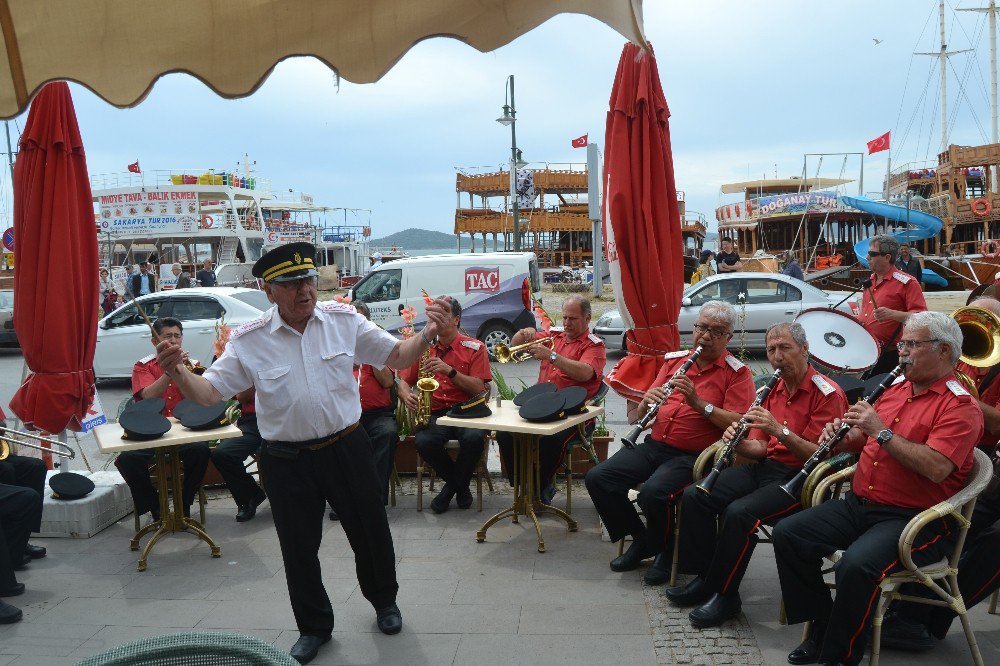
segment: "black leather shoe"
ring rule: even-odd
[[[684,585],[668,588],[664,592],[665,596],[674,604],[678,606],[690,606],[699,605],[705,602],[712,594],[701,577],[696,577]]]
[[[440,493],[432,501],[430,505],[432,511],[436,514],[440,514],[446,512],[449,508],[449,506],[456,493],[456,490],[446,483]]]
[[[331,636],[329,634],[324,636],[316,636],[302,635],[293,646],[290,651],[290,655],[297,661],[302,664],[308,663],[317,656],[319,648],[330,640]]]
[[[5,589],[0,590],[0,597],[10,597],[22,595],[25,591],[25,585],[22,583],[15,583],[12,587]]]
[[[711,596],[708,601],[694,610],[689,615],[689,619],[692,625],[697,628],[706,628],[718,626],[739,614],[741,610],[741,599],[738,593],[725,595],[716,593]]]
[[[36,546],[31,544],[27,544],[25,548],[25,553],[32,559],[40,559],[46,557],[47,551],[45,547]]]
[[[0,601],[0,624],[9,624],[17,622],[22,619],[22,611],[18,608],[4,602]]]
[[[329,520],[334,521],[338,521],[340,520],[339,516],[336,512],[335,510],[331,509],[329,513]]]
[[[652,586],[657,586],[669,582],[671,565],[671,556],[664,552],[662,552],[656,556],[651,567],[645,573],[643,579],[646,584]]]
[[[456,498],[456,502],[459,509],[468,509],[472,506],[473,500],[473,496],[470,489],[467,487],[457,489]]]
[[[926,626],[922,623],[908,621],[897,614],[885,616],[881,631],[881,646],[904,651],[919,652],[925,651],[935,647],[936,641],[930,634]]]
[[[14,568],[15,571],[23,571],[27,569],[29,565],[32,561],[31,557],[25,553],[22,556],[21,560]]]
[[[788,654],[787,661],[791,664],[797,665],[812,664],[817,663],[823,638],[823,629],[817,627],[817,623],[814,621],[807,638]]]
[[[398,634],[402,628],[402,619],[400,610],[396,604],[393,604],[384,608],[377,610],[377,625],[380,631],[385,634],[390,635]]]
[[[620,556],[612,560],[610,564],[611,571],[620,572],[632,571],[639,567],[641,561],[654,555],[654,553],[647,552],[643,544],[639,541],[633,540],[628,549]]]
[[[238,512],[235,518],[236,522],[245,522],[250,520],[255,517],[257,507],[267,498],[262,493],[258,498],[245,505],[239,507]]]

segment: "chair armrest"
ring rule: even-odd
[[[719,454],[721,454],[725,446],[723,441],[719,440],[705,448],[697,457],[692,469],[692,473],[693,481],[697,482],[704,478],[707,474],[710,468],[714,465]]]
[[[853,454],[847,452],[843,452],[819,463],[806,479],[800,494],[801,502],[804,509],[813,505],[817,485],[829,475],[840,471],[855,463],[855,458]],[[827,484],[824,488],[824,495],[831,486]]]
[[[826,496],[831,487],[848,480],[852,478],[857,466],[853,464],[823,478],[815,483],[815,489],[809,499],[808,507],[815,506],[825,501]],[[803,501],[803,507],[806,508],[807,506]]]

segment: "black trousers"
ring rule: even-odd
[[[480,429],[441,426],[437,424],[437,417],[446,413],[443,409],[433,415],[431,425],[415,434],[415,446],[422,459],[427,462],[446,483],[456,489],[467,488],[482,455],[485,444],[485,431]],[[447,441],[455,439],[459,442],[460,447],[457,459],[453,461],[445,448]]]
[[[31,526],[31,531],[36,532],[40,531],[42,508],[45,491],[45,484],[47,469],[45,463],[41,460],[36,458],[16,455],[11,455],[0,463],[0,484],[4,484],[32,489],[37,495],[37,508],[38,518]]]
[[[780,484],[794,476],[797,470],[775,461],[766,459],[760,462],[728,468],[719,475],[711,493],[706,493],[693,486],[687,487],[682,497],[679,531],[679,571],[700,575],[713,593],[730,594],[737,591],[759,539],[756,529],[762,524],[771,525],[799,509],[801,503],[780,489]]]
[[[985,499],[981,497],[974,508],[972,520],[960,560],[957,579],[966,607],[970,608],[988,597],[1000,587],[1000,498]],[[940,639],[945,637],[956,615],[950,608],[901,601],[894,604],[893,608],[904,619],[925,624],[932,635]],[[924,596],[930,598],[939,598],[922,585],[909,583],[901,588],[901,592],[913,596]]]
[[[369,438],[373,451],[376,470],[382,489],[383,505],[387,505],[389,500],[389,484],[396,450],[399,442],[398,427],[393,408],[362,412],[361,424]]]
[[[847,664],[857,664],[864,655],[874,607],[878,599],[878,584],[886,576],[901,569],[898,557],[898,539],[905,526],[918,510],[865,504],[851,493],[845,499],[830,501],[796,514],[778,523],[773,532],[777,568],[789,624],[827,618],[828,622],[819,658],[820,663],[840,661]],[[955,531],[950,521],[941,520],[926,527],[913,547],[913,560],[919,566],[940,560],[954,545]],[[833,600],[822,574],[823,558],[840,549],[845,549],[836,569],[836,596]]]
[[[578,437],[578,430],[576,425],[549,436],[543,436],[539,438],[539,469],[540,489],[553,484],[555,476],[564,460],[568,443]],[[510,432],[497,432],[497,439],[509,482],[513,485],[515,468],[513,436]],[[594,425],[592,421],[587,424],[587,430],[593,432]]]
[[[672,509],[685,489],[692,481],[692,469],[697,455],[677,449],[648,437],[633,449],[622,448],[609,459],[589,471],[585,478],[585,483],[596,508],[608,531],[612,542],[629,535],[648,553],[668,552],[672,546]],[[642,509],[646,519],[645,526],[627,496],[627,491],[643,481],[637,502]]]
[[[247,458],[260,451],[262,442],[257,423],[256,414],[248,414],[240,417],[237,424],[242,433],[240,437],[222,440],[218,446],[210,452],[212,461],[222,476],[238,506],[248,505],[262,498],[263,492],[251,475],[247,472],[244,464]]]
[[[374,608],[379,609],[395,602],[397,591],[393,542],[381,496],[371,445],[363,428],[358,428],[344,438],[317,451],[301,450],[295,460],[274,456],[264,444],[264,479],[282,554],[290,600],[299,632],[304,635],[325,636],[335,627],[332,606],[323,584],[319,553],[324,525],[325,506],[328,501],[337,513],[355,556],[355,564],[361,591]]]
[[[0,590],[10,589],[17,583],[13,568],[21,563],[29,536],[34,526],[40,523],[42,510],[42,503],[38,493],[29,488],[4,484],[0,484]]]
[[[156,490],[152,484],[148,466],[155,461],[155,449],[122,452],[114,462],[130,489],[139,515],[159,509],[159,498]],[[185,509],[189,511],[204,477],[210,457],[209,447],[204,443],[195,443],[179,447],[184,477],[182,495]]]

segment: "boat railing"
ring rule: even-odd
[[[140,187],[164,187],[182,185],[208,185],[253,190],[262,196],[271,196],[271,179],[254,176],[242,176],[233,173],[211,169],[183,169],[181,170],[147,170],[139,173],[129,172],[94,174],[90,176],[91,187],[95,190]]]

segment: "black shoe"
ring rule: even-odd
[[[153,522],[155,522],[160,521],[160,517],[161,519],[159,508],[155,508],[149,511]]]
[[[458,489],[456,495],[456,502],[459,509],[468,509],[472,506],[473,500],[473,496],[470,489],[466,486]]]
[[[11,624],[20,621],[23,615],[20,609],[4,602],[0,601],[0,624]]]
[[[641,561],[654,555],[656,553],[647,552],[644,545],[638,540],[633,540],[628,549],[620,556],[612,560],[610,564],[611,571],[620,572],[632,571],[639,567]]]
[[[15,571],[23,571],[27,569],[32,560],[30,556],[24,553],[21,560],[14,568]]]
[[[18,596],[22,595],[25,591],[25,585],[22,583],[15,583],[12,587],[5,589],[0,590],[0,597],[9,597]]]
[[[692,626],[699,628],[706,628],[718,626],[739,614],[741,610],[741,599],[738,593],[725,595],[716,593],[712,595],[707,602],[692,611],[689,616]]]
[[[329,513],[329,520],[334,521],[338,521],[340,520],[339,516],[336,512],[335,510],[331,509]]]
[[[540,496],[540,500],[542,504],[550,506],[556,494],[557,490],[554,484],[550,484],[541,490]]]
[[[262,492],[256,499],[245,505],[238,507],[238,512],[235,518],[236,522],[245,522],[250,520],[255,517],[257,507],[267,498]]]
[[[672,563],[671,558],[667,553],[662,552],[656,556],[651,567],[645,573],[643,579],[646,584],[652,586],[656,586],[664,584],[670,581],[670,571]]]
[[[45,547],[36,546],[31,544],[27,544],[25,548],[25,553],[32,559],[40,559],[46,557],[47,551]]]
[[[788,654],[787,661],[791,664],[797,665],[812,664],[817,663],[823,639],[824,628],[816,626],[818,622],[814,621],[806,639],[802,641],[799,645]]]
[[[377,610],[377,625],[380,631],[385,634],[390,635],[398,634],[402,628],[402,621],[401,612],[395,603],[384,608]]]
[[[699,605],[708,600],[712,593],[708,588],[704,580],[700,577],[696,577],[684,585],[668,588],[665,591],[665,596],[674,604],[678,606],[690,606]]]
[[[318,636],[302,635],[293,646],[290,651],[290,655],[298,662],[304,664],[308,663],[317,656],[319,648],[330,640],[331,636],[328,634],[324,636]]]
[[[936,641],[930,634],[924,623],[912,622],[895,614],[884,617],[881,633],[881,646],[904,651],[919,652],[928,650],[936,646]]]
[[[446,483],[440,493],[432,501],[430,505],[432,511],[436,514],[440,514],[446,512],[449,508],[449,506],[456,493],[456,490]]]

